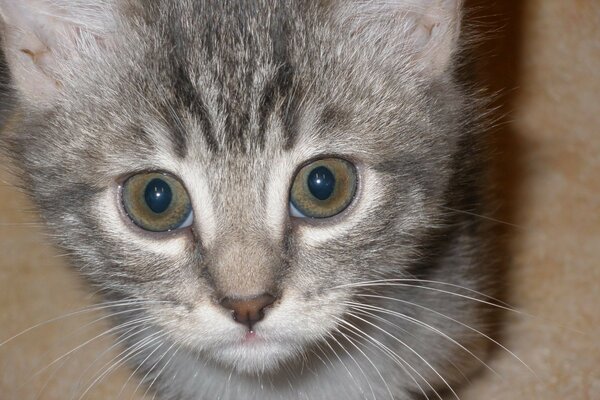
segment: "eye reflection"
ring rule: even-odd
[[[163,180],[158,178],[154,178],[147,185],[144,196],[146,203],[152,211],[159,214],[165,212],[171,204],[172,198],[172,191],[169,185]]]
[[[325,200],[329,198],[332,194],[335,188],[335,177],[332,172],[328,168],[323,166],[319,166],[311,171],[308,175],[307,180],[308,187],[311,194],[316,198],[320,200]]]

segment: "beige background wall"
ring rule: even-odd
[[[512,262],[507,273],[510,301],[531,316],[514,315],[507,319],[503,342],[536,372],[537,378],[501,349],[494,354],[489,363],[501,376],[483,372],[460,394],[463,400],[492,399],[600,399],[600,0],[473,0],[468,3],[479,8],[472,16],[489,37],[481,52],[478,74],[494,91],[503,89],[497,102],[506,118],[495,130],[499,146],[496,177],[503,201],[498,217],[517,226],[506,226]],[[0,191],[0,341],[37,323],[92,303],[91,296],[64,264],[63,257],[47,246],[24,197],[8,184],[1,183]],[[110,338],[102,337],[37,376],[32,374],[59,356],[103,331],[103,322],[78,330],[102,314],[86,314],[39,327],[0,348],[0,400],[31,399],[63,400],[74,383],[96,357],[113,344]],[[114,399],[130,373],[122,368],[95,386],[87,399]],[[114,351],[90,369],[96,369],[119,353]],[[2,182],[11,180],[5,172],[0,172]],[[130,385],[127,393],[132,393],[137,384]]]

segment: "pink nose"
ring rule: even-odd
[[[234,320],[239,323],[248,326],[248,330],[252,330],[253,326],[264,318],[264,310],[275,302],[276,298],[266,293],[255,297],[238,299],[236,298],[225,298],[221,301],[221,305],[227,309],[232,311],[232,315]]]

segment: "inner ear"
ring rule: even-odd
[[[458,0],[437,0],[433,1],[428,1],[427,8],[423,9],[423,13],[415,15],[414,47],[419,60],[427,70],[433,73],[440,73],[445,71],[450,63],[458,45],[458,40],[460,32],[461,20],[461,9],[462,1]]]

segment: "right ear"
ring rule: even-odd
[[[0,0],[0,16],[2,20],[1,31],[2,43],[7,63],[11,72],[12,82],[23,99],[31,103],[51,103],[63,80],[68,78],[69,69],[84,52],[100,51],[102,43],[110,33],[114,22],[111,17],[111,7],[108,0]]]
[[[380,43],[386,44],[381,48],[382,56],[394,60],[405,60],[408,66],[430,77],[434,77],[447,72],[452,63],[453,57],[457,50],[460,31],[462,6],[463,0],[340,0],[336,12],[336,17],[341,24],[350,28],[355,37],[364,41],[372,47]]]

